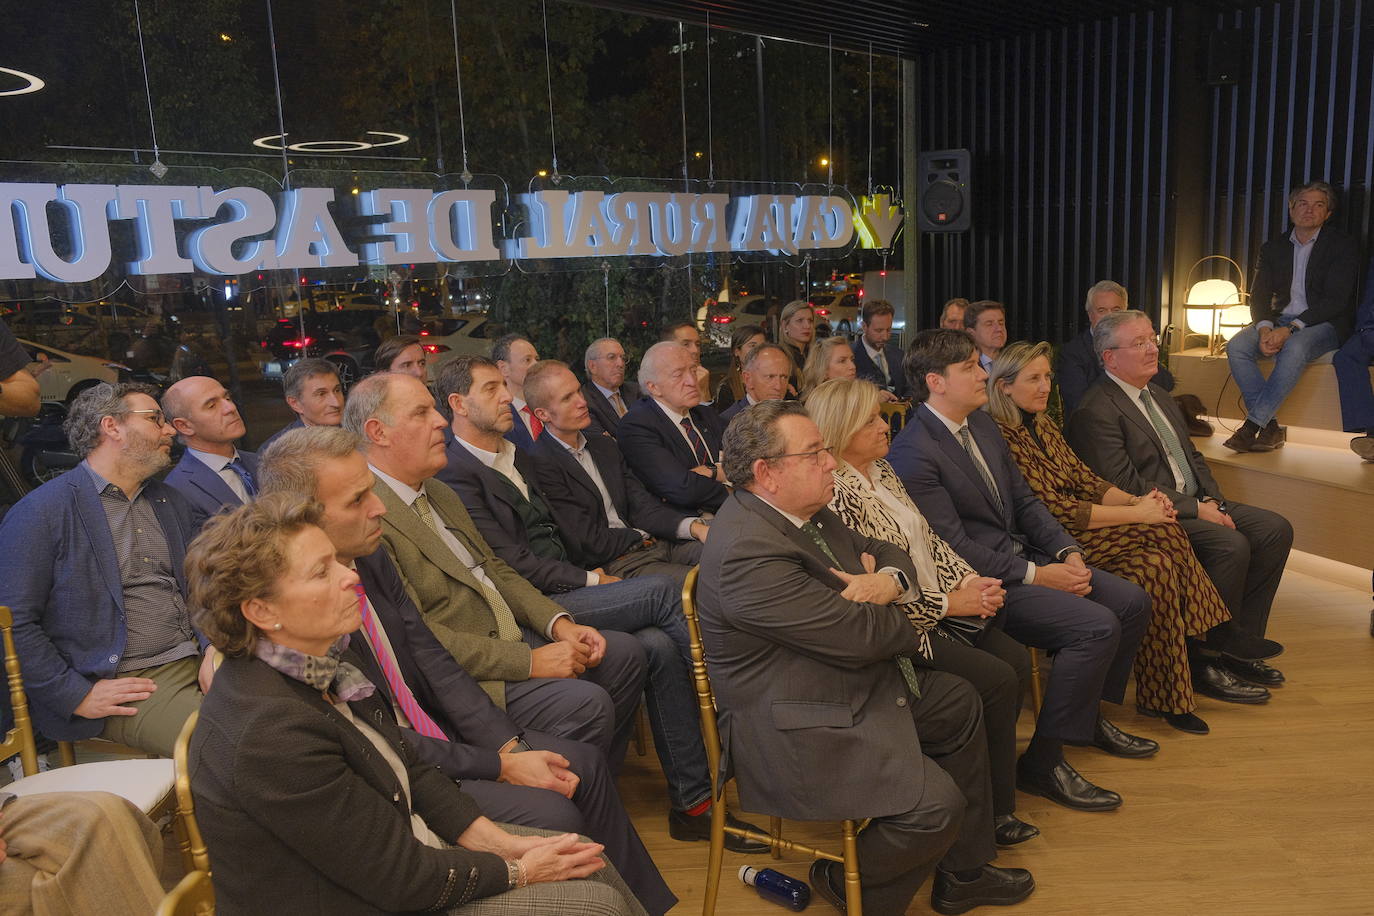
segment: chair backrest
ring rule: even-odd
[[[887,402],[880,405],[881,413],[888,422],[891,432],[894,435],[902,430],[908,417],[912,404],[905,402]]]
[[[196,870],[187,874],[163,899],[156,912],[156,916],[213,916],[215,909],[215,901],[211,877],[207,872]]]
[[[14,724],[3,736],[3,740],[0,744],[0,762],[5,762],[16,755],[20,755],[24,776],[31,776],[40,772],[34,732],[23,687],[20,664],[12,633],[13,622],[11,608],[0,605],[0,635],[3,639],[4,659]]]
[[[708,764],[713,787],[713,796],[723,789],[719,775],[721,747],[713,692],[707,669],[695,599],[700,567],[695,565],[689,572],[684,583],[681,598],[682,609],[688,626],[693,677],[697,695],[702,736],[708,759]]]
[[[195,816],[188,761],[189,755],[189,743],[198,720],[198,709],[190,714],[176,740],[174,747],[175,782],[174,787],[177,804],[177,826],[178,838],[184,864],[188,871],[210,872],[208,850],[200,831]]]

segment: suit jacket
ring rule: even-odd
[[[401,574],[407,592],[437,639],[480,684],[497,705],[504,708],[505,681],[524,681],[530,677],[531,649],[526,643],[497,640],[495,618],[478,581],[446,544],[380,478],[373,488],[385,506],[382,542]],[[503,562],[483,540],[458,496],[444,483],[430,479],[422,487],[437,518],[473,554],[473,558],[491,578],[521,624],[543,635],[557,615],[567,613]]]
[[[909,398],[909,387],[904,370],[904,355],[900,347],[890,342],[882,349],[890,374],[890,380],[884,384],[882,372],[870,356],[861,336],[855,339],[851,346],[858,378],[870,381],[890,391],[899,398]]]
[[[577,562],[587,569],[600,566],[623,555],[641,542],[640,529],[657,538],[675,540],[680,523],[689,516],[669,506],[648,492],[640,481],[630,472],[615,440],[605,436],[586,437],[586,448],[606,487],[616,512],[629,528],[611,528],[599,488],[575,457],[545,429],[532,450],[540,488],[553,509],[563,541]]]
[[[918,652],[920,637],[899,606],[849,602],[840,595],[844,585],[829,570],[833,563],[808,536],[754,495],[739,490],[722,506],[703,551],[697,601],[716,702],[723,749],[722,771],[733,765],[743,808],[797,819],[822,820],[886,816],[911,809],[925,786],[921,767],[910,765],[921,751],[909,706],[912,700],[893,656]],[[907,556],[894,545],[855,534],[826,508],[812,516],[845,571],[862,572],[860,553],[873,554],[879,565],[901,568],[914,583],[915,571]]]
[[[298,416],[296,420],[275,432],[262,442],[256,453],[264,452],[272,442],[284,434],[292,430],[306,428],[303,420]]]
[[[720,419],[723,427],[728,427],[729,423],[739,414],[752,405],[749,403],[747,393],[746,396],[734,401],[730,406],[720,413]]]
[[[73,714],[96,680],[114,678],[127,644],[123,586],[115,547],[94,481],[81,465],[29,493],[7,513],[0,525],[0,599],[13,610],[15,643],[22,665],[30,712],[37,730],[51,739],[72,741],[95,737],[103,728],[103,720],[78,717]],[[192,510],[179,493],[156,479],[147,481],[144,492],[151,501],[167,542],[179,589],[185,596],[184,563],[186,547],[198,528]]]
[[[218,473],[188,451],[168,474],[164,480],[167,485],[180,493],[192,508],[198,529],[207,519],[226,507],[235,507],[243,503]],[[239,450],[238,454],[250,474],[257,475],[258,461],[256,452]]]
[[[438,849],[421,844],[411,833],[411,810],[421,815],[437,836],[452,842],[481,814],[475,802],[435,768],[421,763],[397,727],[383,692],[348,704],[354,716],[374,729],[396,750],[407,770],[410,804],[398,778],[370,740],[314,689],[275,670],[252,655],[225,659],[203,706],[190,744],[189,765],[198,820],[212,853],[217,911],[224,914],[297,913],[376,914],[441,909],[507,889],[507,869],[500,856],[454,847]],[[350,650],[343,659],[357,661]]]
[[[1191,497],[1178,491],[1168,463],[1167,450],[1147,418],[1111,379],[1105,376],[1086,393],[1080,407],[1069,418],[1064,431],[1066,439],[1077,454],[1096,474],[1128,493],[1143,494],[1155,486],[1171,498],[1180,518],[1197,518],[1198,497],[1207,496],[1221,500],[1221,492],[1206,462],[1192,443],[1182,411],[1167,393],[1151,384],[1149,388],[1157,407],[1176,433],[1199,485],[1199,493]]]
[[[529,429],[525,424],[524,419],[513,403],[509,408],[514,422],[511,430],[505,434],[505,438],[513,443],[521,450],[527,450],[533,446],[533,440]]]
[[[1358,242],[1329,222],[1321,228],[1310,255],[1305,276],[1307,307],[1297,318],[1307,325],[1330,322],[1342,340],[1350,334],[1354,316],[1355,292],[1360,266]],[[1251,290],[1251,315],[1253,321],[1275,321],[1290,302],[1293,273],[1293,245],[1289,237],[1290,231],[1267,242],[1261,247],[1256,277]]]
[[[372,555],[357,559],[357,569],[374,615],[388,636],[396,668],[421,707],[447,735],[447,740],[431,738],[407,729],[403,733],[422,762],[436,766],[449,778],[496,780],[500,774],[499,748],[523,732],[492,700],[434,636],[405,591],[404,583],[389,556],[380,546]],[[374,684],[388,687],[383,670],[361,631],[353,635],[350,648],[358,655],[361,669]]]
[[[1028,563],[1054,557],[1077,544],[1030,489],[1012,457],[995,421],[980,409],[966,418],[970,431],[997,486],[1002,504],[1000,511],[970,455],[926,404],[922,404],[893,442],[887,459],[936,533],[981,574],[1015,582],[1023,581]],[[1020,543],[1023,555],[1018,556],[1014,544]]]
[[[436,479],[448,484],[462,501],[482,538],[515,572],[546,594],[566,592],[587,586],[587,570],[571,562],[542,556],[533,552],[519,506],[520,496],[513,493],[501,474],[483,463],[463,446],[454,435],[448,434],[446,449],[448,464],[435,475]],[[514,465],[529,487],[532,495],[539,492],[535,462],[528,448],[516,448]],[[550,521],[557,530],[560,526],[550,511]]]
[[[591,380],[582,383],[581,389],[594,423],[602,430],[613,436],[617,434],[620,418],[610,401]],[[626,381],[619,388],[621,398],[627,410],[641,397],[640,389],[635,383]]]
[[[719,509],[729,492],[723,484],[695,473],[691,469],[699,464],[680,429],[672,423],[653,398],[645,396],[620,420],[617,441],[629,466],[650,491],[680,511],[690,514]],[[690,409],[691,417],[713,459],[718,459],[722,443],[723,427],[720,417],[711,408],[699,406]]]
[[[1088,388],[1104,376],[1105,372],[1094,350],[1090,327],[1060,347],[1055,366],[1055,377],[1061,395],[1065,415],[1077,408]],[[1177,383],[1167,368],[1161,365],[1152,382],[1167,391],[1172,391]]]

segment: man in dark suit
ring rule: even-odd
[[[506,334],[494,343],[490,358],[497,367],[506,385],[511,401],[508,407],[513,422],[505,437],[520,449],[529,449],[542,430],[540,422],[533,414],[526,402],[523,391],[524,377],[530,366],[539,359],[538,354],[532,343],[520,334]]]
[[[1122,285],[1110,280],[1102,280],[1090,287],[1086,295],[1085,305],[1089,326],[1059,348],[1055,369],[1055,380],[1059,387],[1065,417],[1077,407],[1088,388],[1102,377],[1103,370],[1092,344],[1092,329],[1104,315],[1128,309],[1128,293]],[[1167,368],[1161,365],[1151,383],[1167,391],[1173,391],[1176,382]]]
[[[84,391],[73,401],[64,428],[71,446],[83,459],[79,466],[31,492],[7,513],[0,527],[0,575],[4,602],[13,610],[15,643],[20,655],[35,729],[51,739],[73,741],[100,736],[167,757],[186,718],[200,706],[202,686],[208,686],[213,653],[191,624],[182,569],[186,546],[196,529],[191,509],[177,492],[153,477],[167,466],[175,430],[165,422],[151,386],[101,383]]]
[[[264,452],[274,439],[289,430],[313,426],[340,426],[344,399],[343,388],[334,365],[327,360],[316,358],[300,359],[283,374],[283,388],[287,404],[297,416],[295,420],[262,442],[259,450]]]
[[[1357,312],[1354,332],[1332,359],[1339,386],[1343,430],[1360,434],[1350,441],[1350,448],[1365,461],[1374,462],[1374,386],[1370,383],[1369,368],[1374,361],[1374,259],[1372,259],[1365,282],[1364,296]]]
[[[721,423],[727,426],[739,413],[756,403],[767,400],[781,399],[786,396],[793,363],[786,350],[777,344],[765,343],[755,348],[745,357],[741,370],[741,378],[745,388],[745,395],[720,414]]]
[[[584,364],[587,380],[582,384],[581,389],[594,422],[599,428],[612,436],[616,435],[620,419],[641,396],[639,386],[625,380],[626,360],[623,347],[616,339],[607,337],[594,341],[586,350]]]
[[[244,423],[232,398],[220,383],[210,377],[194,376],[176,382],[163,394],[162,407],[167,420],[177,431],[186,447],[183,457],[167,476],[165,482],[184,496],[196,513],[198,526],[225,507],[241,505],[256,495],[257,454],[238,450],[234,443],[246,433]]]
[[[649,348],[640,363],[639,383],[646,395],[621,419],[617,440],[629,466],[651,492],[681,512],[695,514],[719,509],[729,492],[719,462],[723,426],[718,415],[710,408],[699,406],[701,400],[693,356],[680,344],[665,340]]]
[[[1244,424],[1223,444],[1235,452],[1266,451],[1283,446],[1286,437],[1275,414],[1300,378],[1307,364],[1322,354],[1337,349],[1351,330],[1360,254],[1355,240],[1335,226],[1326,224],[1335,209],[1335,193],[1327,182],[1315,181],[1295,188],[1288,196],[1292,230],[1262,245],[1250,305],[1253,323],[1230,340],[1226,348],[1231,371],[1248,411]],[[1274,357],[1274,366],[1267,379],[1258,367],[1259,359]]]
[[[734,771],[743,808],[800,820],[872,819],[858,840],[863,909],[873,913],[904,913],[926,876],[940,863],[931,902],[941,913],[960,913],[976,905],[1016,903],[1035,887],[1029,871],[996,868],[985,739],[978,699],[966,681],[947,673],[914,669],[908,657],[918,651],[919,635],[896,604],[917,582],[909,556],[891,544],[855,535],[826,506],[832,496],[835,460],[800,403],[768,400],[740,414],[726,433],[724,461],[738,488],[722,509],[704,550],[698,594],[702,631],[718,708],[725,771]],[[812,867],[811,885],[842,909],[843,884],[833,863],[819,861]]]
[[[908,386],[902,367],[903,354],[900,347],[890,342],[895,309],[888,301],[877,299],[866,302],[862,310],[862,334],[851,344],[858,378],[867,380],[890,392],[900,400],[909,396]]]
[[[1002,579],[1007,592],[1003,613],[992,621],[1020,642],[1057,653],[1031,744],[1017,765],[1019,787],[1073,808],[1102,811],[1120,806],[1121,796],[1091,784],[1063,758],[1063,743],[1093,745],[1119,757],[1147,757],[1159,750],[1156,742],[1124,734],[1101,714],[1100,700],[1121,703],[1138,643],[1148,622],[1149,598],[1138,586],[1086,565],[1081,549],[1030,490],[991,417],[979,409],[987,402],[986,373],[978,362],[980,354],[967,334],[941,329],[918,333],[907,354],[905,368],[919,408],[893,443],[888,459],[936,532],[982,575]]]
[[[1129,493],[1143,494],[1156,487],[1172,499],[1181,525],[1231,613],[1232,621],[1213,629],[1193,656],[1194,683],[1203,694],[1234,702],[1259,703],[1269,698],[1267,688],[1283,684],[1283,674],[1263,661],[1284,651],[1280,644],[1264,638],[1271,607],[1292,543],[1293,529],[1286,519],[1272,511],[1225,500],[1205,461],[1189,439],[1183,415],[1169,397],[1150,384],[1158,354],[1150,318],[1135,310],[1107,315],[1094,330],[1094,340],[1108,375],[1091,389],[1064,429],[1068,440],[1080,457],[1100,476]]]
[[[297,432],[284,437],[264,462],[261,477],[264,491],[322,503],[321,526],[335,547],[339,561],[358,570],[371,622],[353,635],[349,651],[370,681],[390,693],[398,724],[420,758],[459,782],[489,818],[501,822],[587,835],[606,845],[606,853],[651,912],[663,912],[675,902],[629,821],[602,753],[590,744],[520,727],[500,709],[432,634],[408,595],[393,562],[379,545],[385,508],[373,491],[374,478],[351,433],[341,430]]]

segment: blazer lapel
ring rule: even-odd
[[[151,488],[147,493],[160,524],[169,549],[169,553],[177,581],[184,595],[187,590],[184,574],[184,563],[187,538],[177,514],[168,501],[167,488],[160,484],[154,486],[150,483]],[[235,496],[234,502],[239,502]]]
[[[690,467],[698,465],[698,460],[689,447],[680,427],[674,424],[657,402],[651,398],[647,398],[651,414],[662,435],[675,454]]]
[[[965,475],[969,482],[984,499],[988,506],[1005,524],[1007,520],[1005,510],[1006,501],[1004,496],[1001,511],[974,464],[971,456],[956,439],[940,419],[927,409],[923,409],[918,414],[936,443],[946,455]]]
[[[188,454],[181,460],[186,466],[190,482],[219,504],[232,506],[241,504],[241,500],[218,474],[194,456]],[[248,472],[254,473],[251,467]]]
[[[1118,385],[1109,378],[1104,382],[1108,394],[1122,414],[1142,432],[1156,448],[1160,459],[1167,467],[1169,457],[1167,449],[1153,425]]]
[[[833,586],[839,584],[840,580],[829,571],[835,564],[814,541],[809,535],[802,531],[775,509],[757,496],[746,491],[737,491],[735,495],[745,507],[749,509],[812,559],[816,568],[813,573]],[[832,543],[832,549],[843,566],[846,551],[837,550]]]
[[[588,450],[616,509],[622,520],[628,524],[629,502],[622,473],[622,466],[615,456],[610,454],[611,443],[596,443],[588,442]],[[594,483],[582,468],[578,464],[579,480],[584,481],[599,501],[600,493]]]
[[[383,520],[413,544],[427,559],[453,579],[481,594],[478,584],[468,569],[444,542],[437,533],[424,524],[416,512],[403,502],[384,481],[378,480],[373,489],[382,500],[387,510]],[[431,491],[426,487],[427,496]]]
[[[557,461],[561,462],[566,472],[573,482],[587,491],[589,498],[593,498],[596,504],[601,504],[601,493],[586,471],[569,450],[555,443],[551,445],[555,452]],[[607,478],[602,462],[597,460],[597,455],[593,448],[594,439],[587,441],[586,447],[606,483],[608,489],[612,487],[612,481]],[[616,494],[612,491],[613,500]]]
[[[77,512],[95,553],[104,583],[117,606],[123,611],[124,606],[122,581],[109,525],[93,480],[83,466],[78,466],[67,473],[70,484],[76,491],[76,502]]]

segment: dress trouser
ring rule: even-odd
[[[1337,378],[1342,414],[1342,427],[1345,431],[1363,434],[1374,428],[1374,386],[1371,382],[1369,369],[1374,360],[1374,327],[1367,327],[1356,331],[1345,343],[1333,358],[1333,364]]]
[[[1200,519],[1180,519],[1201,565],[1205,569],[1231,613],[1234,624],[1252,636],[1264,637],[1273,600],[1283,573],[1293,540],[1293,526],[1282,516],[1269,510],[1232,502],[1227,509],[1236,526],[1235,530]]]
[[[198,685],[198,677],[201,657],[197,655],[179,659],[156,667],[123,672],[119,677],[142,677],[152,679],[158,687],[146,700],[122,704],[138,708],[135,716],[110,716],[105,719],[100,737],[168,758],[172,757],[176,739],[190,714],[198,710],[203,698]]]
[[[651,546],[626,553],[605,564],[603,568],[610,574],[622,578],[651,575],[669,576],[681,588],[690,569],[700,561],[702,544],[694,540],[684,541],[658,540]]]

